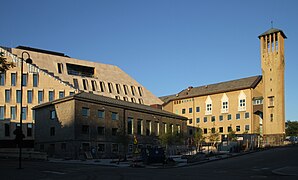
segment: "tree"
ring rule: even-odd
[[[194,134],[194,141],[196,148],[196,150],[197,152],[201,150],[201,146],[204,141],[205,141],[205,137],[203,136],[203,132],[201,128],[198,126],[198,127]]]
[[[208,137],[209,141],[212,142],[212,147],[215,147],[216,143],[220,140],[219,133],[220,132],[212,131],[211,132]]]
[[[231,141],[237,141],[237,137],[236,132],[231,129],[231,130],[228,134],[228,140]]]
[[[8,62],[6,58],[4,58],[4,53],[2,52],[0,52],[0,72],[4,72],[9,69],[15,67],[13,63],[14,62]]]
[[[287,121],[286,124],[286,136],[298,136],[298,121]]]
[[[162,146],[166,148],[166,152],[168,152],[169,145],[170,146],[177,145],[181,145],[183,142],[184,137],[183,134],[179,133],[166,132],[168,133],[161,134],[159,137],[160,142]]]

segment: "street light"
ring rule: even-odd
[[[23,68],[24,54],[27,54],[28,58],[24,61],[27,63],[32,64],[32,60],[30,58],[30,54],[28,52],[24,51],[23,51],[21,55],[21,70],[20,81],[21,85],[20,96],[20,127],[19,134],[17,136],[19,137],[16,137],[19,143],[19,169],[22,169],[22,164],[21,166],[22,158],[22,144],[24,136],[23,134],[22,125],[22,113],[23,115],[22,108],[23,92]]]

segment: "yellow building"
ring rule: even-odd
[[[163,109],[187,117],[189,126],[200,127],[205,135],[217,132],[223,137],[233,130],[238,134],[252,134],[259,135],[262,145],[280,145],[283,141],[285,130],[285,110],[284,87],[284,67],[285,63],[284,52],[284,40],[286,37],[282,30],[272,28],[265,32],[259,36],[261,47],[261,58],[262,76],[256,76],[225,82],[197,87],[189,87],[174,95],[159,98],[164,101]]]
[[[0,147],[15,147],[13,140],[15,137],[14,130],[20,126],[20,114],[21,108],[20,104],[21,90],[20,78],[21,72],[21,60],[22,54],[26,60],[29,54],[33,62],[32,65],[24,62],[23,67],[23,101],[22,105],[23,117],[23,131],[25,135],[24,146],[33,147],[34,132],[34,112],[31,108],[39,104],[51,101],[83,91],[112,98],[144,105],[161,104],[161,100],[155,96],[139,83],[123,71],[117,66],[75,59],[69,57],[62,53],[21,46],[20,46],[15,48],[4,48],[0,47],[0,52],[2,52],[8,61],[12,61],[17,66],[8,70],[4,73],[0,71]]]

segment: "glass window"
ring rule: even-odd
[[[105,111],[103,110],[98,110],[98,118],[104,118],[105,116]]]
[[[16,97],[17,103],[20,103],[21,99],[21,91],[20,90],[16,90]]]
[[[63,91],[59,91],[59,98],[61,98],[65,97],[65,92]]]
[[[26,120],[27,118],[27,107],[22,107],[22,120]]]
[[[31,123],[28,123],[27,126],[27,136],[30,137],[32,136],[32,132],[33,126]]]
[[[97,86],[96,81],[92,80],[91,81],[92,91],[96,91],[97,90]]]
[[[219,127],[219,133],[223,133],[223,127]]]
[[[42,103],[43,101],[43,91],[38,91],[38,104]]]
[[[84,90],[88,90],[88,80],[86,79],[81,80],[83,81],[83,86]]]
[[[196,123],[200,123],[200,118],[196,118]]]
[[[112,112],[112,120],[119,120],[119,114],[116,112]]]
[[[232,132],[232,127],[230,126],[228,127],[227,128],[228,132]]]
[[[98,135],[104,135],[105,133],[105,128],[103,127],[99,127],[97,129],[98,131]]]
[[[200,107],[196,107],[196,112],[200,112]]]
[[[184,109],[182,109],[182,114],[185,114],[186,110]]]
[[[215,128],[211,128],[211,133],[215,133]]]
[[[240,118],[240,113],[237,113],[236,115],[236,119],[239,120]]]
[[[131,86],[131,91],[133,96],[135,96],[135,87],[133,86]]]
[[[189,108],[189,113],[192,113],[192,108]]]
[[[215,116],[212,116],[211,121],[211,122],[215,122]]]
[[[70,93],[69,91],[69,95],[74,95],[75,93],[71,91]]]
[[[249,117],[249,112],[246,112],[245,115],[245,119],[248,119]]]
[[[0,73],[0,86],[4,86],[5,82],[5,73]]]
[[[33,87],[38,87],[38,74],[33,74]]]
[[[16,73],[11,73],[11,86],[16,86]]]
[[[231,120],[232,119],[232,115],[230,114],[228,114],[228,120]]]
[[[10,108],[11,120],[16,120],[16,107],[15,106],[11,106]]]
[[[245,131],[249,131],[250,128],[249,125],[245,125]]]
[[[219,117],[219,121],[223,121],[223,116],[221,114]]]
[[[133,134],[133,118],[131,118],[129,117],[127,121],[127,133],[129,134]]]
[[[27,90],[27,103],[32,103],[32,100],[33,94],[32,90]]]
[[[58,71],[59,74],[61,74],[63,70],[63,64],[61,63],[57,63]]]
[[[112,83],[108,83],[108,87],[109,93],[113,93],[113,88]]]
[[[9,90],[5,90],[5,102],[8,103],[10,102],[11,98],[11,91]]]
[[[56,117],[56,111],[55,110],[51,110],[50,113],[50,119],[55,119]]]
[[[142,135],[143,133],[143,120],[142,119],[138,119],[137,122],[137,133],[138,135]]]
[[[116,84],[116,90],[119,95],[121,91],[121,87],[120,84]]]
[[[142,87],[138,87],[139,95],[142,96],[143,94],[143,92]]]
[[[80,89],[79,88],[78,80],[77,79],[73,79],[73,84],[76,89]]]
[[[204,134],[207,134],[208,130],[207,132],[207,128],[204,128],[203,131]]]
[[[89,116],[90,114],[90,109],[85,107],[82,107],[82,116]]]
[[[0,106],[0,120],[4,120],[5,112],[5,107],[4,106]]]
[[[49,101],[53,101],[54,99],[54,91],[49,91]]]
[[[189,124],[192,124],[192,119],[189,119]]]
[[[206,117],[204,117],[204,122],[205,124],[208,120],[208,118]]]
[[[27,79],[28,75],[27,74],[23,74],[23,75],[22,79],[23,77],[22,81],[23,80],[22,84],[23,86],[27,86],[27,81],[28,83]]]
[[[105,90],[105,83],[101,81],[100,84],[101,92],[104,92]]]
[[[236,126],[236,132],[240,132],[240,126]]]

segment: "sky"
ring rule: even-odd
[[[74,58],[115,65],[119,67],[158,97],[177,93],[190,86],[194,87],[236,79],[257,75],[261,75],[260,46],[258,36],[272,27],[271,21],[273,21],[273,27],[283,30],[288,38],[285,42],[285,59],[286,63],[285,76],[286,102],[286,120],[298,120],[297,102],[298,98],[296,93],[298,86],[296,78],[298,65],[297,57],[298,29],[298,0],[292,0],[207,0],[86,0],[4,0],[0,4],[0,46],[13,47],[20,45],[60,52]]]

